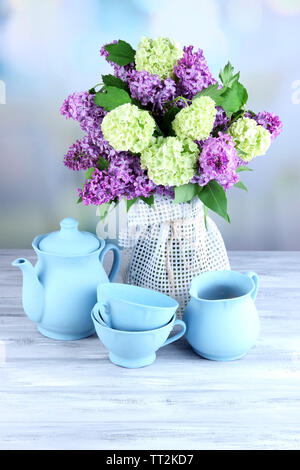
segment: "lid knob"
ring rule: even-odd
[[[100,247],[100,241],[96,236],[88,232],[83,232],[78,229],[78,221],[70,217],[66,217],[60,223],[61,230],[44,235],[39,244],[39,250],[49,253],[66,256],[72,256],[83,255],[91,253]]]
[[[60,223],[61,230],[62,229],[72,229],[74,230],[78,228],[78,221],[76,219],[70,218],[64,218]]]

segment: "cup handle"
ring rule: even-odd
[[[163,345],[160,347],[163,347],[179,339],[185,334],[186,328],[186,324],[181,320],[176,319],[173,326],[174,329],[175,325],[180,325],[181,327],[181,331],[180,331],[173,336],[167,339]]]
[[[120,252],[119,248],[115,245],[107,242],[100,254],[99,257],[100,262],[103,263],[103,262],[104,257],[108,251],[112,250],[114,254],[114,258],[112,267],[110,272],[108,276],[110,282],[113,282],[119,270],[120,266]]]
[[[257,295],[259,284],[259,279],[257,274],[253,271],[249,271],[245,274],[253,281],[254,285],[254,290],[251,294],[251,297],[254,302],[255,300]]]
[[[95,316],[100,313],[104,321],[107,325],[107,326],[111,327],[111,319],[109,307],[109,304],[108,304],[104,302],[97,302],[93,308],[92,311],[93,315]]]

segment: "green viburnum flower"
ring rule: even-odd
[[[148,111],[141,110],[136,106],[129,103],[126,103],[110,111],[103,119],[101,127],[104,137],[115,150],[120,151],[130,151],[134,153],[139,153],[151,144],[153,134],[156,124],[154,120],[151,116]]]
[[[198,146],[190,139],[180,139],[176,137],[158,137],[153,144],[144,150],[141,154],[141,165],[143,169],[147,169],[149,178],[157,185],[172,186],[179,186],[187,183],[192,179],[196,172],[199,150]]]
[[[144,37],[143,37],[138,45],[135,57],[136,69],[140,71],[144,70],[152,74],[157,74],[162,80],[173,76],[173,70],[176,63],[183,55],[183,50],[177,42],[172,43],[170,39],[164,37],[160,37],[154,40]]]
[[[249,162],[255,157],[259,155],[264,155],[268,149],[271,143],[271,135],[269,131],[262,126],[258,125],[255,120],[250,118],[244,117],[239,119],[230,126],[228,132],[232,137],[234,141],[236,148],[241,151],[239,157],[245,161]]]
[[[187,137],[193,140],[201,140],[207,138],[212,130],[214,124],[217,111],[215,107],[215,103],[209,96],[201,96],[195,99],[194,99],[191,105],[184,108],[177,114],[172,124],[173,129],[178,137],[183,138]]]

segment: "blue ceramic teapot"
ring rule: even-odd
[[[66,340],[75,340],[92,335],[95,331],[90,312],[97,300],[97,285],[113,281],[117,274],[120,264],[120,252],[116,245],[110,244],[90,233],[78,231],[78,222],[71,218],[66,218],[60,222],[61,230],[45,235],[37,235],[32,244],[39,259],[34,267],[29,261],[23,258],[16,259],[12,264],[23,271],[23,308],[28,317],[37,324],[38,330],[44,335],[53,339]],[[110,274],[107,276],[102,264],[105,254],[112,249],[114,255],[114,260]]]

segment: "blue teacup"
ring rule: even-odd
[[[186,327],[183,321],[176,319],[175,313],[167,325],[157,329],[146,331],[122,331],[110,328],[105,323],[101,317],[97,308],[92,311],[91,315],[98,337],[109,351],[109,359],[116,365],[128,368],[137,368],[146,366],[152,364],[155,360],[156,356],[155,352],[159,349],[177,340],[185,334]],[[175,325],[181,325],[181,330],[170,338],[167,338]]]
[[[98,286],[97,293],[98,302],[94,308],[99,310],[104,321],[110,328],[126,331],[141,331],[152,330],[168,324],[178,308],[178,302],[168,296],[152,290],[131,285],[114,283],[103,283]]]
[[[220,361],[229,361],[243,357],[255,343],[259,334],[259,317],[254,303],[258,289],[258,275],[251,271],[245,274],[233,271],[213,271],[201,274],[193,279],[190,290],[191,299],[185,310],[183,318],[186,324],[186,338],[196,353],[205,358]]]

